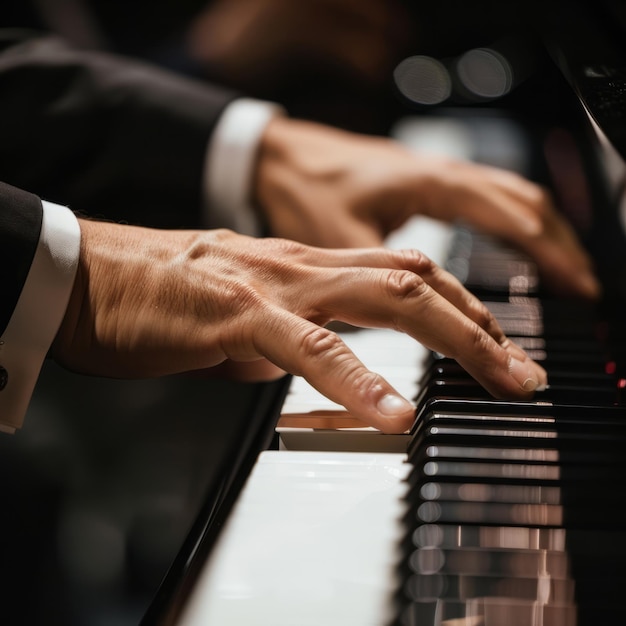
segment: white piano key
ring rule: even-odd
[[[403,480],[409,467],[403,454],[265,452],[259,458],[210,558],[205,564],[178,626],[225,626],[229,625],[270,626],[381,626],[393,616],[390,596],[396,582],[396,562],[399,557],[398,542],[402,534],[400,519],[406,508],[402,498],[406,490]]]
[[[385,247],[392,249],[418,249],[438,264],[443,264],[447,258],[452,234],[452,230],[449,225],[437,220],[423,216],[414,216],[398,229],[390,234],[385,241]]]

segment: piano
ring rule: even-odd
[[[449,226],[418,217],[388,239],[388,247],[419,247],[456,275],[491,308],[509,336],[545,365],[551,384],[530,402],[505,402],[492,399],[453,362],[392,331],[338,329],[367,365],[381,373],[418,404],[413,430],[402,435],[385,435],[359,424],[300,379],[286,379],[265,420],[254,422],[238,456],[207,496],[207,502],[142,621],[142,626],[223,626],[233,624],[284,626],[583,626],[626,623],[626,515],[624,511],[626,488],[626,334],[624,330],[626,285],[626,43],[610,36],[626,25],[610,19],[612,2],[598,2],[592,8],[563,3],[541,30],[543,53],[535,75],[519,88],[523,96],[470,107],[447,106],[407,113],[392,134],[415,150],[433,149],[514,169],[549,186],[595,258],[606,296],[596,305],[557,298],[545,290],[533,262],[524,255],[461,224]]]

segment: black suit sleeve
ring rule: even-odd
[[[41,228],[43,211],[40,199],[34,195],[0,182],[0,283],[2,287],[2,297],[0,301],[0,336],[4,332],[16,305],[25,282],[38,244]]]
[[[199,226],[202,206],[202,175],[208,139],[224,107],[238,95],[137,62],[107,54],[73,49],[58,38],[0,29],[0,180],[31,191],[44,198],[99,217],[139,224],[171,228]]]

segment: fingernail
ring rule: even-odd
[[[389,416],[402,414],[415,409],[415,407],[409,402],[400,396],[392,394],[386,394],[378,402],[377,407],[380,413]]]
[[[534,391],[539,387],[539,382],[532,374],[532,372],[528,364],[519,360],[511,356],[509,366],[509,372],[524,391]]]

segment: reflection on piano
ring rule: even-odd
[[[453,362],[391,332],[344,329],[343,336],[364,361],[417,401],[417,418],[411,433],[392,438],[356,424],[301,380],[293,380],[277,425],[277,449],[261,452],[238,497],[223,498],[188,546],[144,620],[144,625],[201,626],[234,624],[396,626],[582,626],[626,623],[625,583],[626,517],[623,510],[626,481],[626,429],[624,336],[626,245],[619,211],[625,173],[626,83],[626,65],[617,69],[595,57],[591,66],[570,53],[568,37],[548,45],[555,62],[541,79],[541,115],[532,96],[513,109],[438,110],[436,115],[409,117],[396,127],[397,137],[419,150],[434,139],[438,149],[513,168],[550,186],[595,257],[607,295],[599,306],[557,299],[544,291],[533,263],[522,254],[460,225],[448,229],[419,218],[389,240],[390,247],[420,247],[450,270],[491,308],[507,334],[547,367],[551,386],[527,403],[494,401]]]

